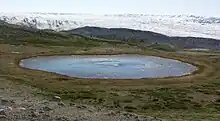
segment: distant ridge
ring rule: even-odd
[[[105,28],[97,27],[87,26],[85,27],[79,28],[67,31],[61,31],[68,33],[77,35],[81,35],[91,37],[100,38],[110,40],[120,40],[139,44],[148,47],[146,46],[157,44],[161,44],[170,45],[180,49],[203,49],[220,50],[220,40],[208,38],[192,37],[172,37],[161,34],[154,32],[148,31],[136,30],[124,28]],[[22,26],[10,24],[0,20],[0,27],[11,27],[15,28],[20,29],[23,31],[30,32],[38,32],[38,33],[42,31],[52,33],[57,36],[61,36],[60,33],[50,29],[41,30],[36,28],[30,27],[23,25]]]
[[[84,35],[86,36],[100,38],[114,40],[120,40],[134,42],[140,42],[147,45],[150,44],[158,43],[161,44],[170,44],[182,49],[187,48],[185,49],[197,48],[212,49],[216,50],[220,50],[220,40],[208,38],[192,37],[171,37],[161,34],[153,32],[147,31],[135,30],[124,28],[109,28],[91,27],[87,26],[85,27],[79,28],[67,31],[65,32],[69,32],[73,34]]]

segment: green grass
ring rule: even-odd
[[[21,45],[19,44],[26,45],[35,45],[54,46],[69,46],[74,47],[72,46],[79,47],[92,47],[106,45],[110,44],[114,45],[121,44],[126,44],[121,41],[111,41],[95,39],[90,39],[87,37],[79,36],[75,36],[70,34],[64,33],[51,32],[42,30],[28,29],[19,28],[4,26],[3,25],[0,29],[0,43],[5,44],[10,44]]]
[[[149,48],[141,48],[135,45],[119,41],[104,40],[93,38],[72,35],[65,33],[47,32],[40,30],[34,31],[26,30],[19,28],[6,27],[0,27],[0,78],[4,78],[12,81],[32,86],[44,90],[36,93],[42,95],[50,97],[54,95],[58,95],[62,97],[62,99],[73,102],[98,106],[101,106],[115,110],[123,110],[140,114],[154,116],[171,121],[182,120],[197,121],[218,121],[220,118],[220,90],[220,54],[202,53],[197,52],[192,54],[184,51],[180,53],[175,51],[169,52],[170,48],[158,46]],[[127,80],[115,80],[93,79],[84,79],[72,78],[52,73],[26,69],[20,68],[18,65],[20,59],[40,55],[60,55],[79,54],[83,55],[88,54],[131,54],[152,55],[170,58],[194,64],[201,69],[191,75],[180,77],[161,78],[151,79]]]
[[[148,48],[157,49],[155,50],[160,50],[164,51],[171,52],[177,51],[177,47],[176,49],[173,45],[169,44],[156,44],[158,43],[150,45],[149,44]]]

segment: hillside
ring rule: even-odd
[[[109,39],[104,39],[92,37],[85,36],[82,34],[74,34],[74,35],[68,32],[58,32],[51,30],[42,30],[25,26],[22,26],[10,24],[6,23],[7,22],[0,21],[0,44],[5,44],[24,45],[45,46],[61,46],[78,47],[82,47],[86,48],[93,47],[111,47],[116,46],[118,47],[123,46],[132,47],[139,46],[143,47],[142,42],[125,41]],[[169,46],[156,43],[157,44],[158,44],[155,48],[154,44],[153,46],[148,46],[148,48],[156,49],[157,50],[169,51],[173,51],[176,49]]]
[[[111,29],[106,28],[94,27],[87,27],[89,26],[75,29],[68,31],[69,32],[73,34],[91,36],[89,37],[94,37],[107,39],[116,40],[122,40],[132,42],[140,42],[146,44],[146,45],[155,43],[164,44],[170,44],[182,49],[185,48],[187,49],[192,48],[198,48],[215,49],[219,50],[220,48],[220,41],[216,39],[205,38],[193,37],[172,37],[157,33],[148,31],[135,30],[123,28],[109,28]]]
[[[0,21],[0,44],[15,44],[28,45],[49,46],[64,46],[83,47],[89,47],[104,46],[110,44],[110,45],[123,44],[127,44],[121,41],[117,41],[101,40],[97,39],[89,38],[73,35],[66,33],[62,33],[56,32],[49,30],[40,30],[33,28],[32,28],[25,26],[20,26],[6,23],[2,21]]]
[[[43,30],[37,29],[32,27],[9,24],[3,21],[0,21],[0,43],[23,44],[27,43],[31,44],[52,45],[57,46],[55,45],[66,46],[75,46],[79,47],[88,46],[98,46],[110,44],[127,44],[134,45],[149,46],[153,44],[157,44],[170,45],[180,49],[189,49],[200,48],[216,50],[220,50],[220,41],[215,39],[206,38],[190,37],[172,37],[157,33],[149,31],[145,31],[129,29],[125,28],[113,28],[107,29],[109,28],[92,27],[88,27],[79,28],[67,31],[58,32],[48,29]]]

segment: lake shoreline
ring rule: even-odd
[[[96,57],[103,56],[118,56],[123,55],[128,56],[126,55],[144,56],[150,56],[158,58],[162,58],[174,60],[188,64],[192,65],[192,66],[196,67],[195,71],[194,71],[191,73],[185,75],[179,76],[173,76],[157,78],[148,78],[134,79],[137,80],[154,79],[158,80],[157,79],[161,80],[165,79],[171,79],[180,78],[189,77],[201,74],[205,69],[206,68],[205,65],[201,64],[199,64],[196,62],[190,61],[186,59],[172,56],[163,55],[156,53],[154,54],[150,53],[146,54],[142,53],[102,53],[96,54],[92,53],[88,53],[68,54],[63,53],[59,54],[42,54],[34,55],[23,57],[16,59],[16,64],[17,62],[18,67],[27,70],[32,70],[34,69],[31,69],[20,66],[20,62],[23,60],[28,59],[42,57],[48,57],[65,56],[63,57],[70,56],[98,56]],[[81,78],[73,77],[56,73],[52,72],[48,72],[39,70],[35,70],[33,71],[40,71],[44,73],[52,73],[56,75],[59,75],[63,77],[76,79],[80,79]],[[120,79],[95,79],[98,80],[122,80]],[[95,80],[93,79],[84,78],[82,79],[91,80]],[[124,80],[135,80],[133,79],[121,79]]]
[[[188,63],[182,62],[181,61],[167,58],[164,58],[156,56],[151,56],[135,54],[121,54],[119,55],[80,55],[58,56],[39,56],[23,59],[20,61],[19,65],[23,68],[27,68],[35,70],[44,71],[55,72],[55,73],[75,78],[94,79],[116,79],[114,80],[121,79],[125,80],[128,79],[145,79],[160,78],[177,77],[189,75],[193,73],[198,70],[198,68]],[[98,70],[96,75],[92,70],[94,77],[87,77],[85,74],[89,72],[85,72],[81,69],[77,71],[77,70],[74,71],[75,68],[71,67],[71,71],[70,69],[70,65],[73,66],[79,65],[77,66],[78,70],[80,65],[83,67],[80,68],[85,68],[87,69],[91,66],[95,66],[92,68],[94,69],[97,67]],[[142,76],[148,76],[146,77],[136,77],[136,75],[132,75],[134,76],[133,78],[130,74],[127,76],[123,76],[123,74],[130,73],[125,70],[118,71],[120,70],[117,69],[122,69],[128,67],[132,65],[132,72],[137,71],[138,73],[142,73]],[[50,71],[50,68],[55,67],[52,65],[48,67],[48,65],[51,65],[49,61],[56,62],[56,64],[63,65],[62,68],[66,70],[65,73],[68,69],[69,72],[66,74],[61,71],[59,71],[59,67],[57,67],[57,69],[58,73],[54,71]],[[110,69],[116,70],[110,72],[120,72],[113,76],[112,75],[107,75],[109,68]],[[78,71],[85,73],[84,77],[83,75],[82,75],[78,77],[77,75],[72,75],[73,71],[75,72],[73,73],[78,73]],[[152,71],[155,69],[157,69],[157,74],[161,73],[165,75],[161,76],[163,75],[157,75],[153,76],[155,73]],[[103,73],[104,70],[106,70],[107,72],[106,75],[103,75],[100,77],[97,75],[99,73]],[[109,65],[96,65],[95,63],[105,63]],[[165,71],[163,71],[166,67],[169,68],[169,72]],[[99,68],[103,68],[102,72],[98,72]],[[39,66],[45,63],[49,63],[43,66]],[[85,64],[89,64],[87,68],[84,64]],[[82,66],[81,63],[81,62],[87,62],[83,64]],[[174,66],[167,65],[166,63],[173,65]],[[78,64],[74,64],[72,63],[77,62]],[[148,72],[149,69],[153,69],[153,70],[149,71]],[[63,60],[66,64],[62,63]],[[34,63],[38,64],[39,65],[34,65]],[[145,67],[147,63],[147,67],[145,69]],[[64,65],[67,68],[63,68]],[[119,66],[122,64],[124,66]],[[44,68],[43,70],[39,68]],[[176,70],[174,71],[172,73],[172,70]],[[183,69],[178,69],[180,68],[184,68]],[[113,67],[114,65],[114,68],[110,68]],[[66,63],[68,62],[69,64]],[[154,65],[151,64],[156,64]]]

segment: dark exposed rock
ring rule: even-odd
[[[0,109],[0,116],[7,116],[6,110],[4,109]]]
[[[80,105],[75,107],[79,108],[77,109],[83,109],[88,108],[86,106]]]

